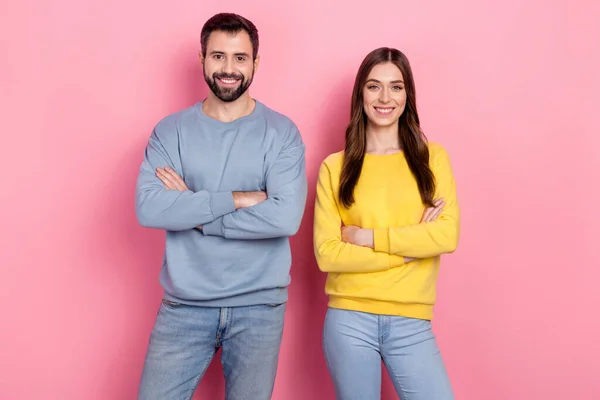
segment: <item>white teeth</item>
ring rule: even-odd
[[[387,114],[391,113],[393,110],[393,108],[376,108],[378,107],[374,108],[380,113]]]
[[[237,82],[236,81],[235,79],[221,79],[221,81],[228,84],[233,83]]]

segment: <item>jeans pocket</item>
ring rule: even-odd
[[[184,305],[181,303],[171,301],[163,298],[161,301],[161,303],[165,308],[174,310]]]
[[[281,303],[268,303],[258,304],[253,306],[249,306],[247,310],[255,310],[252,312],[265,313],[272,315],[280,315],[285,313],[287,308],[286,306],[286,302]]]
[[[263,305],[270,308],[274,308],[279,307],[285,304],[286,303],[268,303],[266,304]]]

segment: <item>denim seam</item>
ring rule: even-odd
[[[328,349],[327,342],[325,338],[325,332],[323,329],[323,332],[321,336],[322,337],[323,349],[325,354],[325,358],[326,364],[330,372],[331,371],[332,371],[330,362],[330,358]],[[326,317],[327,319],[327,314]]]
[[[383,329],[381,333],[381,344],[383,345],[384,342],[390,337],[391,331],[391,317],[387,316],[382,316],[383,320]]]
[[[337,392],[337,388],[335,384],[335,380],[332,373],[333,371],[330,361],[330,357],[326,340],[325,340],[324,336],[322,337],[323,343],[323,348],[325,355],[326,366],[330,372],[331,375],[332,383],[334,383],[334,387],[337,398],[338,393]]]
[[[387,369],[388,367],[390,371],[391,371],[394,377],[390,376],[393,382],[394,381],[398,378],[393,378],[397,376],[396,372],[393,367],[393,363],[389,363],[387,362],[383,352],[382,353],[382,358]],[[398,389],[400,397],[403,400],[408,398],[405,393],[400,382],[398,380],[397,386],[395,383],[394,386]]]
[[[195,379],[195,381],[190,394],[185,400],[190,400],[192,399],[194,395],[201,378],[204,374],[210,363],[213,357],[214,356],[210,356],[204,363],[200,371],[204,371],[204,373],[199,373]]]
[[[325,340],[324,339],[323,346],[324,352],[325,354],[326,364],[329,369],[331,369],[331,366],[329,358],[330,358],[329,354],[328,347]]]
[[[220,347],[226,335],[229,330],[229,326],[231,317],[232,309],[224,308],[220,308],[219,315],[219,323],[217,329],[217,331],[215,347]]]

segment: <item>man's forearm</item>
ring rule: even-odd
[[[234,206],[236,210],[252,207],[266,200],[267,196],[266,192],[261,191],[257,191],[249,192],[232,192],[233,202],[234,200]],[[203,232],[203,225],[200,225],[195,227]]]
[[[307,183],[304,154],[305,148],[298,131],[294,128],[289,134],[283,147],[278,153],[273,163],[268,168],[266,184],[267,199],[252,207],[241,209],[203,226],[204,234],[215,235],[233,239],[264,239],[291,236],[297,232],[304,212],[307,194]]]
[[[237,239],[248,240],[292,236],[298,231],[303,215],[306,198],[306,194],[298,193],[298,198],[291,201],[284,201],[280,198],[272,197],[252,207],[241,209],[235,212],[216,219],[212,222],[203,226],[203,232],[208,235],[216,235],[231,239]]]
[[[173,191],[158,187],[146,187],[138,189],[136,200],[136,214],[139,222],[142,226],[175,231],[188,230],[209,223],[222,216],[235,211],[233,198],[230,192],[210,193],[206,191],[201,191],[194,193],[190,191]]]

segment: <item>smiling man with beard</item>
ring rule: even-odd
[[[150,136],[138,177],[136,192],[136,213],[141,226],[166,230],[166,246],[160,277],[164,292],[146,355],[139,393],[139,399],[190,399],[218,349],[222,349],[221,360],[226,380],[226,399],[270,400],[275,379],[290,277],[291,257],[289,238],[297,232],[304,212],[307,193],[304,144],[296,125],[288,118],[251,97],[248,90],[259,63],[257,30],[252,22],[236,14],[222,13],[209,18],[202,30],[200,59],[210,92],[206,99],[186,109],[163,118],[155,127]]]

